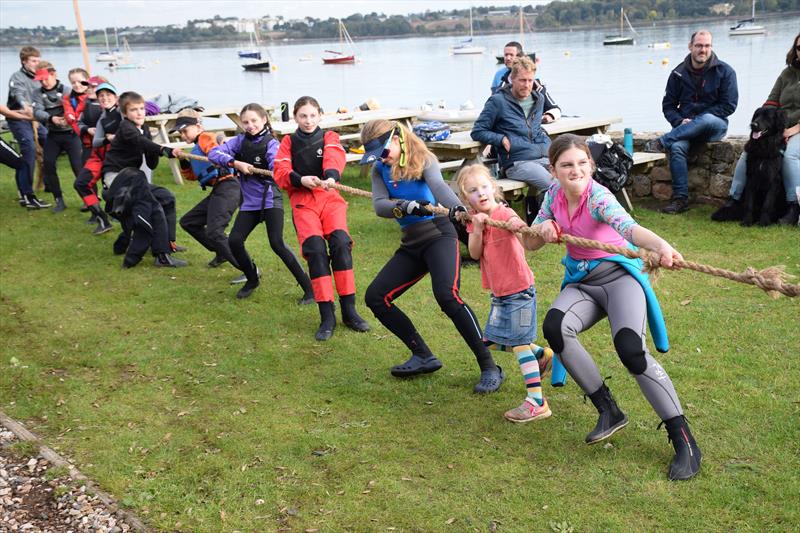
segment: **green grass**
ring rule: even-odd
[[[478,376],[473,357],[433,299],[427,278],[398,300],[446,366],[436,374],[404,382],[390,377],[388,367],[406,358],[403,347],[359,304],[374,329],[366,335],[339,328],[329,343],[314,343],[317,309],[294,305],[301,292],[267,245],[264,230],[255,230],[247,244],[264,274],[261,287],[247,301],[238,301],[228,281],[238,273],[229,267],[204,268],[211,255],[180,232],[190,267],[173,270],[155,269],[148,260],[128,271],[120,270],[121,258],[110,254],[114,233],[93,237],[66,178],[62,179],[69,208],[63,215],[22,210],[16,205],[12,173],[0,168],[0,335],[0,408],[35,431],[156,529],[174,531],[487,531],[493,521],[499,531],[793,530],[800,521],[799,382],[800,301],[769,298],[759,289],[692,272],[665,272],[656,287],[670,330],[672,351],[657,356],[675,383],[704,455],[703,472],[692,482],[670,483],[664,474],[673,452],[659,421],[615,355],[605,321],[581,336],[632,423],[606,446],[587,447],[582,441],[597,417],[574,383],[560,389],[544,388],[555,416],[522,427],[505,422],[501,414],[524,398],[524,388],[511,354],[496,355],[510,377],[499,393],[480,397],[470,391]],[[635,213],[640,222],[670,240],[688,259],[735,270],[783,264],[791,274],[800,274],[800,234],[796,228],[747,229],[708,221],[711,208],[701,206],[675,218],[639,207]],[[359,296],[398,245],[397,224],[373,216],[368,200],[348,197]],[[540,322],[559,289],[563,248],[550,246],[528,257],[537,277]],[[489,303],[475,268],[463,271],[462,294],[483,322]],[[163,163],[155,180],[174,189],[182,214],[205,194],[195,185],[175,187]],[[367,189],[367,181],[348,171],[348,183]],[[298,249],[287,212],[286,241]]]

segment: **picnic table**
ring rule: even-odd
[[[156,130],[153,140],[158,143],[164,145],[170,145],[169,130],[174,126],[175,122],[178,117],[178,113],[168,113],[164,114],[153,115],[145,117],[145,125]],[[222,108],[207,109],[199,112],[201,118],[227,118],[234,124],[230,129],[241,129],[241,122],[239,116],[240,107],[226,107]],[[177,184],[183,183],[177,161],[170,159],[169,163],[174,179]],[[274,106],[264,106],[265,110],[270,113],[274,110]]]
[[[357,139],[360,131],[364,124],[375,119],[382,119],[392,121],[398,121],[410,129],[412,120],[416,117],[418,111],[409,109],[378,109],[380,110],[357,111],[342,114],[338,113],[323,114],[320,121],[319,126],[322,130],[333,130],[338,131],[355,130],[355,133],[346,134],[342,136],[343,140]],[[293,133],[297,128],[297,124],[293,119],[286,122],[272,122],[272,133],[278,137]]]

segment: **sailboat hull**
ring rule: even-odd
[[[347,56],[328,58],[321,58],[324,64],[355,64],[355,56]]]
[[[451,48],[451,53],[454,55],[462,55],[479,54],[483,54],[485,50],[485,47],[475,46],[465,46],[463,47],[455,47]]]
[[[608,37],[604,39],[603,44],[604,46],[625,45],[631,45],[635,44],[634,38],[630,37],[622,37],[616,36],[618,37]]]
[[[766,34],[766,29],[762,26],[743,26],[741,27],[733,27],[729,29],[729,35],[732,36],[757,35]]]
[[[270,72],[271,70],[271,66],[269,60],[264,62],[248,63],[242,64],[243,69],[247,71]]]

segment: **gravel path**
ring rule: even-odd
[[[105,533],[121,533],[134,531],[125,519],[109,509],[97,496],[87,491],[86,486],[71,478],[63,468],[51,471],[52,465],[45,459],[26,452],[39,448],[28,446],[13,446],[19,441],[13,432],[0,424],[0,533],[13,532],[38,533],[73,533],[82,532]]]

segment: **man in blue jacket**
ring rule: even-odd
[[[735,111],[738,103],[738,91],[735,71],[727,64],[719,60],[712,50],[712,34],[705,29],[694,33],[689,44],[690,53],[681,64],[670,73],[662,103],[663,114],[673,128],[670,132],[645,144],[645,151],[652,152],[668,151],[673,190],[671,202],[660,210],[664,213],[677,214],[688,210],[688,165],[687,160],[691,145],[723,139],[727,131],[728,123],[727,117]]]
[[[552,181],[548,166],[547,154],[550,143],[548,135],[541,127],[542,123],[549,123],[561,117],[561,110],[549,96],[546,89],[535,77],[536,66],[529,57],[520,57],[513,62],[509,78],[510,84],[503,87],[489,98],[474,125],[471,134],[473,140],[496,147],[499,164],[508,178],[524,182],[540,191],[545,191]]]

